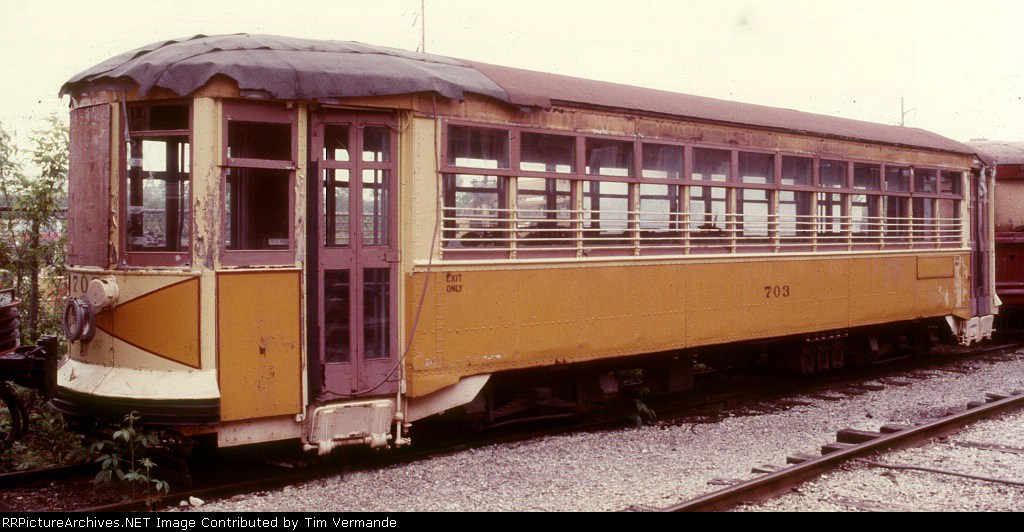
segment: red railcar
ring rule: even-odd
[[[1019,317],[1024,317],[1024,142],[973,140],[969,144],[979,150],[982,155],[991,158],[991,167],[995,169],[996,189],[994,195],[994,209],[996,288],[997,295],[1003,304],[1001,311],[1001,322],[1005,327],[1010,321],[1019,322]]]

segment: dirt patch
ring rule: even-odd
[[[118,493],[96,488],[91,479],[86,478],[63,481],[56,481],[16,488],[0,490],[0,511],[9,512],[47,512],[70,511],[121,501]]]

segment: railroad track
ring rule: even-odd
[[[476,434],[463,432],[440,438],[430,436],[420,439],[417,446],[388,453],[363,453],[354,464],[333,464],[294,469],[265,466],[261,471],[250,472],[242,479],[229,468],[223,474],[209,475],[218,478],[214,483],[199,481],[195,487],[177,490],[155,502],[155,506],[139,500],[84,507],[79,511],[139,511],[170,506],[193,497],[206,500],[227,498],[238,494],[274,489],[331,476],[350,470],[362,470],[409,462],[467,449],[579,431],[598,431],[622,427],[624,417],[622,410],[581,423],[535,426],[526,430],[510,428]],[[698,391],[681,397],[650,402],[663,423],[676,418],[707,418],[712,422],[729,409],[837,387],[848,394],[863,393],[871,390],[856,386],[848,386],[850,382],[868,380],[890,375],[895,371],[937,370],[971,360],[1020,348],[1024,343],[1005,343],[951,355],[894,360],[887,363],[809,379],[770,379],[769,384],[751,388],[744,386],[742,391],[718,392],[717,380],[706,387],[716,391]],[[17,479],[0,474],[0,490],[14,486],[61,479],[61,472],[57,470],[17,473]],[[96,471],[87,465],[67,470],[67,475],[87,476]]]
[[[763,501],[791,491],[803,482],[818,477],[845,462],[856,459],[860,459],[872,453],[916,446],[956,431],[979,420],[986,419],[1005,412],[1024,408],[1024,390],[1007,393],[987,393],[987,402],[973,403],[964,411],[955,413],[915,426],[885,425],[877,432],[844,429],[838,432],[836,443],[823,446],[821,456],[794,455],[787,458],[790,466],[775,470],[770,467],[761,469],[762,475],[660,510],[667,512],[695,512],[726,511],[740,504]],[[868,461],[869,466],[894,468],[911,468]]]
[[[1001,343],[993,346],[977,347],[959,353],[928,357],[916,357],[905,356],[884,360],[873,364],[824,375],[815,375],[810,378],[786,378],[764,385],[748,387],[746,383],[740,383],[741,391],[716,391],[724,387],[719,385],[709,387],[716,390],[708,395],[682,394],[681,399],[671,398],[654,405],[660,419],[668,420],[680,418],[692,423],[692,417],[710,413],[719,415],[727,409],[758,402],[771,401],[800,394],[815,394],[824,391],[834,391],[839,395],[858,395],[871,391],[870,386],[850,384],[874,380],[897,386],[904,385],[907,380],[893,377],[894,372],[912,372],[918,370],[930,370],[960,372],[952,367],[959,363],[1005,353],[1024,348],[1024,335],[1018,341]],[[906,377],[913,380],[917,375]]]
[[[49,467],[23,471],[17,471],[0,474],[0,489],[6,489],[55,480],[60,480],[80,476],[87,476],[95,473],[95,465],[91,463],[81,463],[69,465]]]

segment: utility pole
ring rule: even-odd
[[[421,12],[420,16],[421,28],[421,52],[426,53],[425,44],[425,0],[421,0]]]
[[[904,110],[904,99],[905,98],[901,97],[901,113],[900,126],[905,128],[905,116],[917,108],[910,109],[908,110]]]

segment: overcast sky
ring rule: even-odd
[[[1024,3],[1011,1],[891,0],[886,1],[780,0],[517,0],[426,0],[427,52],[504,65],[891,124],[900,122],[900,97],[906,97],[907,123],[962,141],[980,137],[1002,140],[1024,140],[1024,68],[1019,41],[1024,25]],[[67,115],[67,102],[55,97],[61,84],[76,73],[117,54],[161,40],[198,34],[261,33],[325,39],[350,40],[414,50],[420,43],[419,0],[322,1],[286,0],[244,2],[107,0],[101,2],[0,0],[0,124],[22,136],[40,124],[40,118],[55,110]]]

